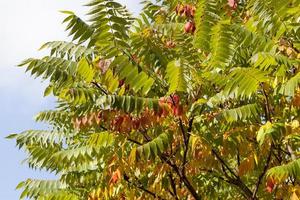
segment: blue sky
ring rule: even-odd
[[[42,83],[41,80],[35,79],[28,74],[25,74],[23,69],[15,66],[21,61],[26,58],[33,57],[40,57],[45,54],[36,50],[45,42],[55,40],[66,40],[67,35],[64,31],[64,26],[61,22],[64,16],[57,11],[62,10],[71,10],[83,18],[87,8],[81,5],[89,1],[79,0],[0,0],[0,158],[2,162],[0,165],[0,199],[13,200],[17,200],[21,192],[14,190],[15,186],[21,181],[29,177],[36,178],[53,178],[54,176],[44,172],[35,171],[28,169],[26,165],[20,162],[27,157],[24,153],[16,148],[14,141],[10,141],[4,138],[11,133],[18,133],[25,130],[32,129],[40,129],[45,128],[45,125],[35,123],[33,117],[40,111],[50,109],[54,107],[55,100],[52,98],[43,98],[43,93],[46,83]],[[131,11],[137,13],[141,7],[138,0],[120,0],[118,1],[128,6]]]

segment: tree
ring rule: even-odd
[[[15,139],[18,146],[28,152],[27,164],[34,169],[44,169],[57,174],[58,180],[27,180],[16,186],[24,191],[20,198],[40,199],[87,199],[91,200],[112,199],[266,199],[290,197],[297,200],[299,193],[300,161],[299,157],[300,77],[300,0],[158,0],[156,4],[146,0],[140,16],[135,18],[120,4],[112,0],[94,0],[89,3],[89,21],[85,22],[70,11],[63,11],[71,42],[55,41],[44,44],[41,49],[50,49],[50,55],[40,59],[30,58],[21,63],[33,75],[51,81],[45,92],[45,96],[52,94],[57,98],[57,109],[39,113],[35,120],[51,124],[51,130],[31,130],[8,136]]]

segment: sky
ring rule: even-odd
[[[16,148],[14,141],[5,139],[6,136],[12,133],[19,133],[25,130],[46,128],[46,125],[34,123],[33,117],[40,111],[51,109],[55,107],[55,99],[52,97],[43,98],[43,92],[47,84],[38,79],[34,79],[29,73],[25,74],[24,69],[16,66],[23,60],[30,57],[40,57],[45,55],[45,52],[39,52],[37,49],[44,43],[48,41],[59,40],[67,40],[67,35],[64,31],[65,26],[61,24],[64,17],[58,10],[71,10],[83,18],[88,8],[81,6],[89,1],[85,0],[0,0],[0,162],[0,199],[15,200],[19,199],[20,191],[15,191],[16,185],[21,181],[30,178],[50,179],[55,177],[47,172],[35,171],[27,167],[26,164],[20,164],[26,158],[26,154]],[[118,0],[129,8],[133,13],[137,14],[141,7],[138,0]]]

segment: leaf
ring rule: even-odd
[[[272,178],[268,178],[267,181],[266,185],[266,189],[268,193],[272,193],[274,189],[276,183],[274,179]]]
[[[253,170],[255,165],[254,161],[254,157],[252,153],[251,155],[241,162],[241,163],[238,168],[238,172],[239,176],[242,176]]]
[[[151,158],[155,158],[166,150],[169,146],[171,140],[170,136],[166,133],[163,133],[151,141],[137,148],[137,152],[139,153],[140,157],[143,157],[148,160]]]
[[[217,23],[212,29],[211,41],[210,46],[211,46],[212,56],[209,63],[210,66],[216,68],[216,67],[221,68],[223,68],[229,65],[233,57],[235,50],[236,40],[234,36],[233,35],[232,28],[230,25],[229,21],[225,20],[222,20]]]
[[[280,90],[280,93],[287,96],[291,96],[291,97],[295,96],[295,92],[298,87],[299,87],[300,79],[300,72],[298,73],[293,77],[287,81],[287,82],[283,84]]]
[[[293,200],[299,200],[298,196],[297,196],[296,192],[293,192],[290,199]]]
[[[230,122],[239,121],[243,121],[251,119],[258,119],[260,114],[258,105],[256,104],[247,104],[249,105],[244,105],[240,107],[226,110],[223,111],[222,114],[227,121]]]
[[[137,148],[135,147],[133,147],[130,153],[129,158],[129,162],[130,164],[134,164],[136,160],[137,154]]]
[[[150,90],[154,83],[154,79],[146,74],[144,71],[139,71],[138,67],[130,62],[129,61],[127,57],[123,56],[119,56],[114,59],[110,66],[111,68],[116,70],[116,74],[118,75],[121,80],[124,79],[126,84],[129,85],[134,92],[139,92],[140,90],[143,94],[147,94]]]
[[[150,144],[148,143],[144,145],[143,148],[143,152],[146,159],[149,159],[151,154],[151,151]]]
[[[160,108],[159,107],[159,100],[157,99],[151,98],[147,98],[131,96],[125,96],[111,95],[108,95],[100,97],[96,100],[96,105],[102,109],[106,110],[107,109],[114,109],[121,110],[125,112],[131,112],[139,114],[144,110],[147,109],[153,110],[156,112],[158,112]]]
[[[195,42],[196,46],[206,51],[210,50],[210,43],[212,27],[218,22],[220,18],[218,9],[220,5],[215,1],[213,0],[202,0],[198,1],[195,18],[196,26]]]
[[[100,133],[94,133],[90,135],[88,141],[87,139],[87,144],[94,147],[106,147],[112,145],[114,141],[114,136],[108,132],[104,132]]]
[[[253,68],[235,68],[229,75],[229,80],[225,85],[223,92],[223,94],[228,96],[232,94],[233,94],[237,97],[245,97],[250,98],[252,94],[256,92],[261,83],[262,83],[268,80],[266,76],[266,72],[261,71]]]
[[[92,35],[94,31],[94,29],[71,11],[62,11],[60,12],[67,15],[67,16],[63,21],[63,23],[68,23],[67,26],[66,30],[69,30],[69,36],[73,36],[72,40],[74,41],[78,40],[79,43],[82,43],[88,40]]]
[[[267,137],[269,137],[274,140],[280,136],[281,135],[282,135],[285,130],[284,129],[284,125],[280,123],[276,123],[272,124],[272,123],[268,121],[265,125],[261,126],[258,132],[257,133],[257,140],[261,146],[265,141]]]
[[[184,69],[179,60],[175,60],[168,63],[166,71],[167,75],[166,76],[168,80],[169,85],[169,89],[168,94],[171,94],[175,92],[186,92],[187,88],[187,85],[184,74]]]
[[[53,86],[49,85],[45,90],[44,93],[44,97],[48,96],[49,95],[53,92]]]
[[[278,182],[283,182],[290,177],[291,178],[295,178],[300,176],[300,159],[295,159],[297,160],[294,160],[285,164],[279,166],[273,167],[267,171],[267,175],[268,177],[272,177],[274,179]]]
[[[79,62],[77,68],[77,74],[81,77],[87,82],[91,82],[93,80],[94,76],[94,71],[85,58],[82,58]]]

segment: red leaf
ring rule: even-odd
[[[267,192],[271,193],[272,192],[274,188],[276,183],[274,179],[272,178],[268,178],[266,184],[266,188]]]
[[[228,0],[228,3],[227,3],[232,9],[236,9],[237,8],[237,4],[236,0]]]

